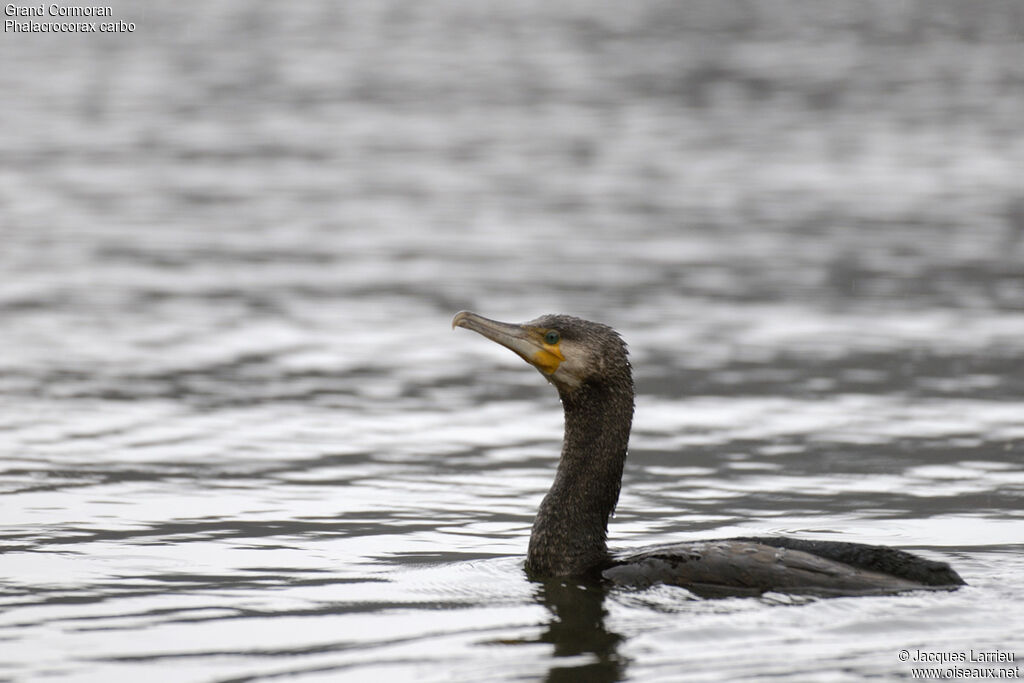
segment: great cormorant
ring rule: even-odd
[[[565,428],[562,450],[554,482],[541,504],[532,529],[525,568],[532,577],[581,577],[639,586],[661,583],[682,586],[699,595],[758,595],[768,591],[830,595],[889,593],[915,589],[954,588],[965,583],[946,563],[928,560],[897,549],[852,543],[802,540],[783,537],[737,538],[672,544],[616,553],[609,552],[606,542],[608,520],[618,500],[634,408],[633,381],[625,343],[612,327],[565,315],[546,315],[521,325],[498,322],[464,310],[455,315],[452,325],[473,331],[515,352],[555,385],[564,408]]]

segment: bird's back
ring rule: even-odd
[[[662,583],[681,586],[703,596],[756,595],[771,591],[823,595],[857,595],[893,593],[918,589],[952,588],[964,584],[961,578],[944,563],[927,560],[899,550],[858,544],[798,540],[781,538],[742,538],[655,546],[614,556],[614,564],[603,571],[603,577],[617,584],[640,586]]]

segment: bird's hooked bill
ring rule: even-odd
[[[552,375],[565,359],[557,343],[551,344],[545,342],[544,337],[547,330],[528,324],[507,323],[490,319],[469,311],[460,311],[452,319],[452,328],[459,327],[476,332],[482,336],[511,350],[546,375]]]

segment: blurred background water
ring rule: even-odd
[[[73,681],[436,680],[837,680],[911,675],[899,649],[953,652],[1001,648],[1023,659],[1024,596],[1024,5],[1014,0],[599,2],[291,2],[113,3],[113,19],[135,22],[134,33],[74,35],[5,33],[0,43],[0,502],[0,679]],[[448,326],[461,308],[512,321],[562,311],[611,323],[630,342],[640,396],[623,493],[610,533],[614,547],[727,535],[780,533],[902,546],[953,563],[971,586],[954,593],[828,600],[698,600],[681,589],[615,590],[527,580],[520,569],[531,519],[554,470],[562,419],[555,392],[511,354]]]

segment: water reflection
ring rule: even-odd
[[[607,629],[605,622],[608,612],[605,605],[608,589],[601,583],[587,583],[563,579],[548,579],[536,582],[535,599],[548,610],[550,617],[546,628],[540,636],[540,641],[554,645],[554,656],[546,680],[555,683],[566,683],[584,680],[598,682],[623,680],[629,661],[618,652],[618,646],[624,640],[621,635]],[[561,662],[565,658],[575,658],[573,662]]]

